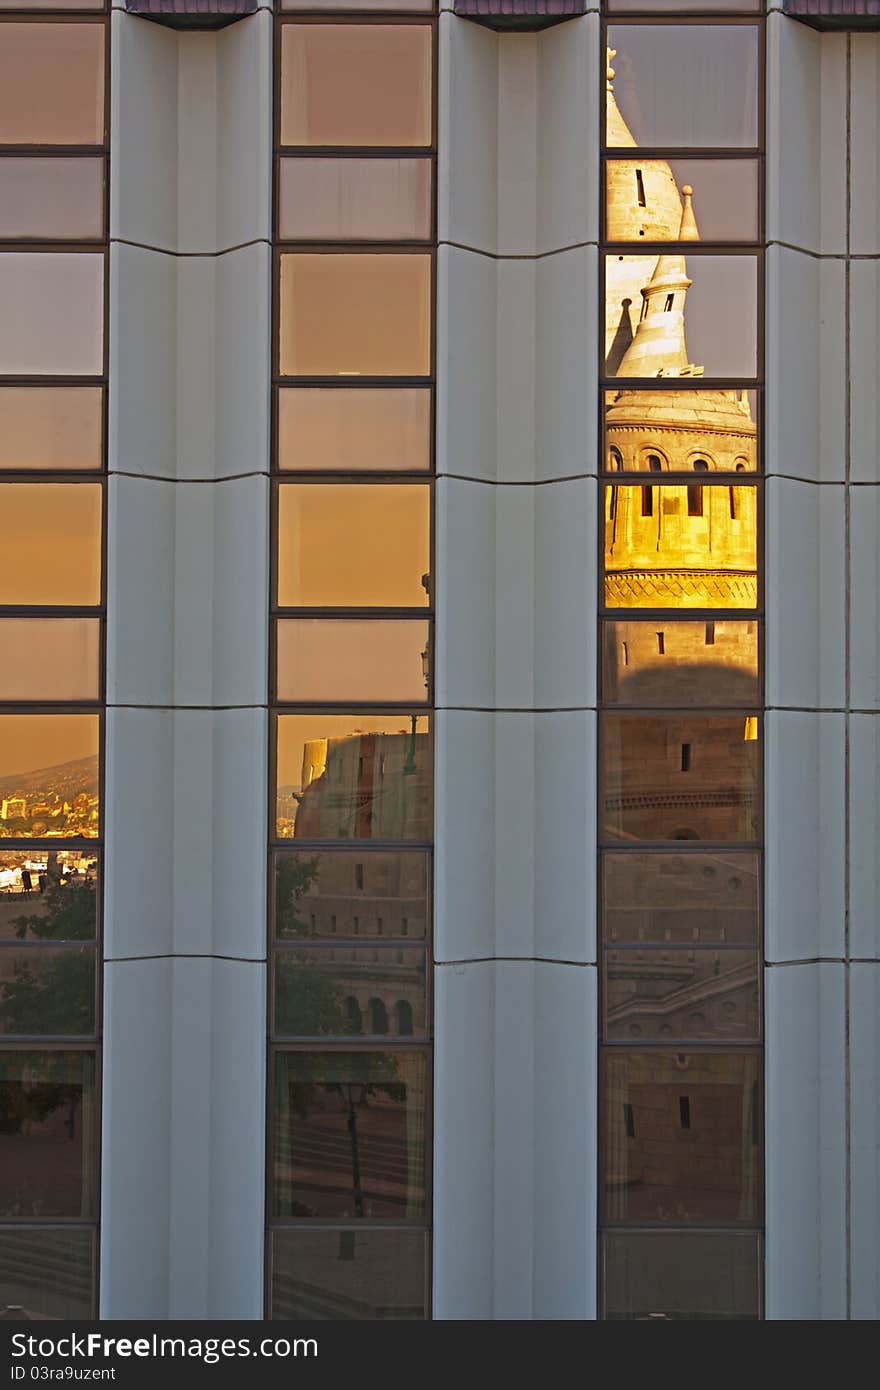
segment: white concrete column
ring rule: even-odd
[[[595,13],[535,34],[498,34],[444,12],[440,14],[437,491],[437,777],[435,811],[435,1149],[434,1316],[438,1318],[590,1318],[595,1316],[596,985],[595,872],[596,383],[599,73],[599,20]]]
[[[216,32],[176,32],[114,10],[112,21],[110,372],[104,1086],[101,1281],[104,1318],[261,1318],[264,1196],[268,503],[270,391],[271,14],[265,10]]]
[[[788,1320],[879,1316],[877,1123],[878,1119],[876,842],[878,757],[877,603],[878,505],[876,346],[880,321],[877,269],[880,256],[876,122],[879,41],[868,34],[821,34],[775,12],[768,18],[767,495],[767,1048],[767,1316]]]

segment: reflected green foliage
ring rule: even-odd
[[[276,935],[280,939],[315,937],[307,918],[299,916],[301,901],[319,872],[319,860],[317,856],[307,859],[294,855],[281,854],[275,860],[276,917],[275,922]]]
[[[94,1032],[96,986],[94,949],[47,951],[37,947],[30,952],[26,946],[17,956],[12,979],[0,982],[0,1033],[34,1035],[88,1036]],[[62,884],[60,877],[50,873],[39,901],[41,912],[19,916],[13,923],[16,937],[23,942],[29,936],[41,941],[72,941],[93,942],[95,938],[97,891],[95,882],[89,879],[75,887]]]
[[[59,877],[50,874],[47,878],[45,891],[39,902],[43,910],[39,914],[22,915],[14,920],[15,935],[22,941],[29,935],[41,940],[72,941],[90,941],[95,939],[97,894],[96,883],[90,878],[75,887],[69,884],[63,885]]]
[[[353,1030],[345,1010],[341,993],[314,963],[302,960],[298,953],[277,951],[276,955],[275,998],[275,1030],[279,1035],[296,1036],[349,1035]]]

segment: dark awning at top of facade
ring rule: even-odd
[[[880,0],[784,0],[784,12],[789,15],[817,29],[880,29]]]
[[[586,13],[586,0],[454,0],[454,11],[457,15],[496,29],[540,29]]]
[[[257,11],[258,0],[125,0],[126,11],[175,28],[188,29],[213,29],[223,27]]]

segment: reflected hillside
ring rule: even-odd
[[[49,766],[5,775],[0,771],[0,838],[17,838],[58,836],[95,838],[99,833],[99,762],[96,754]]]

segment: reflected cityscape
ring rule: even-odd
[[[99,834],[99,762],[96,754],[33,770],[6,774],[0,768],[0,838],[96,838]]]

